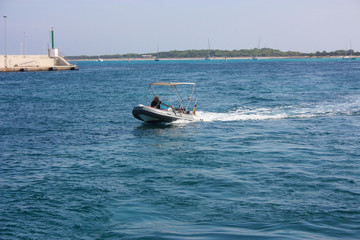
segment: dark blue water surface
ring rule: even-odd
[[[360,235],[360,61],[320,60],[201,61],[77,62],[80,71],[8,73],[0,73],[0,239],[358,239]],[[131,113],[133,107],[140,103],[149,83],[157,81],[197,82],[198,115],[204,118],[203,122],[156,125],[144,124],[133,117]]]

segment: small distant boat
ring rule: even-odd
[[[259,55],[260,45],[260,39],[259,37],[258,45],[257,49],[256,56],[255,56],[251,59],[255,60],[259,60],[258,55]]]
[[[142,121],[149,123],[166,123],[173,122],[178,120],[191,121],[202,121],[196,114],[196,110],[197,102],[195,96],[196,83],[180,82],[153,82],[155,83],[150,83],[149,88],[152,92],[151,96],[153,96],[159,100],[157,102],[153,101],[152,106],[147,106],[140,104],[132,109],[132,113],[135,118]],[[187,99],[187,101],[181,97],[180,93],[177,88],[180,86],[192,86],[192,90],[191,93]],[[169,93],[163,95],[164,100],[160,101],[160,97],[156,95],[153,86],[168,88]],[[189,108],[191,103],[195,104],[191,112]],[[174,104],[177,107],[173,107]]]
[[[104,62],[102,61],[104,60],[99,57],[97,61],[100,62]]]
[[[208,61],[212,61],[210,54],[210,42],[208,38],[208,55],[204,60]]]
[[[352,56],[352,52],[353,52],[351,44],[351,40],[350,42],[350,48],[347,52],[347,55],[342,57],[342,59],[347,60],[356,60],[356,57]]]
[[[155,60],[156,61],[160,61],[159,56],[159,48],[157,44],[157,54]]]
[[[356,60],[356,57],[355,57],[351,55],[347,56],[343,56],[342,59],[347,60]]]

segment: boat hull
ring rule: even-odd
[[[148,106],[140,105],[133,108],[132,112],[133,116],[138,119],[145,122],[151,123],[172,122],[180,120],[191,121],[195,121],[197,120],[196,116],[192,113],[182,113],[178,111],[171,109],[159,109],[150,107]]]

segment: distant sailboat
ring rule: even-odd
[[[103,62],[103,59],[99,58],[101,57],[99,56],[97,61],[99,62]]]
[[[160,61],[159,56],[159,48],[157,44],[157,54],[155,60],[156,61]]]
[[[210,61],[212,60],[210,54],[210,42],[208,38],[208,56],[203,60]]]
[[[260,39],[259,37],[257,52],[256,51],[256,56],[255,56],[251,59],[256,60],[260,60],[258,58],[260,47]]]
[[[342,57],[342,59],[347,60],[356,60],[356,57],[352,56],[352,51],[351,40],[350,42],[350,48],[347,52],[347,55]]]

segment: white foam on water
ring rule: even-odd
[[[334,102],[336,101],[311,104],[280,106],[272,108],[256,108],[254,109],[242,107],[237,108],[224,112],[197,111],[197,118],[194,122],[211,122],[218,121],[222,122],[229,121],[242,121],[271,120],[293,118],[311,118],[327,116],[347,115],[349,116],[356,115],[360,115],[360,96],[350,96],[338,102]],[[184,120],[179,120],[171,124],[184,125],[192,122]]]
[[[235,111],[230,111],[226,113],[207,112],[205,111],[198,111],[198,115],[204,122],[221,121],[239,121],[258,120],[282,119],[289,117],[286,113],[282,113],[274,114],[258,111],[260,112],[256,112],[244,110],[237,110]]]
[[[327,102],[319,104],[296,106],[283,106],[272,108],[260,108],[252,109],[240,108],[234,109],[224,113],[213,112],[203,111],[197,111],[197,115],[205,122],[220,121],[238,121],[261,120],[271,120],[291,118],[310,118],[326,116],[343,115],[360,115],[360,97],[350,97],[343,102],[335,103],[336,102],[327,103]]]

